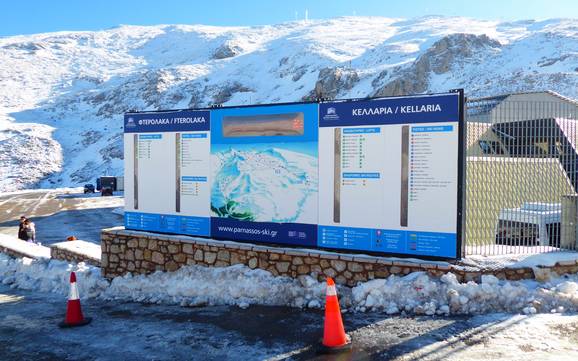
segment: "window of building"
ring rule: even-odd
[[[500,155],[505,153],[504,152],[499,142],[495,141],[485,140],[479,140],[479,145],[482,150],[483,154],[496,154]]]

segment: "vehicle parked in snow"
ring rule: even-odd
[[[91,193],[95,193],[95,188],[93,184],[85,184],[84,187],[84,194]]]
[[[496,244],[516,246],[545,246],[560,247],[560,230],[562,208],[560,203],[550,203],[526,202],[518,208],[504,209],[500,210],[498,221],[496,227]]]

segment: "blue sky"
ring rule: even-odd
[[[0,6],[0,36],[69,30],[96,30],[109,28],[122,24],[145,25],[166,24],[251,25],[274,24],[304,18],[306,8],[311,19],[323,19],[347,15],[401,17],[408,18],[429,15],[456,15],[484,19],[508,20],[553,18],[557,17],[578,18],[578,0],[479,0],[475,1],[459,0],[349,0],[288,0],[284,1],[272,0],[207,0],[203,1],[181,0],[3,0]]]

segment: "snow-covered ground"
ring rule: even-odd
[[[368,17],[345,17],[320,21],[296,22],[254,27],[218,27],[194,25],[122,26],[102,31],[62,32],[0,38],[0,191],[10,191],[38,185],[46,187],[82,185],[103,174],[122,175],[122,116],[127,110],[179,109],[217,104],[231,105],[296,101],[315,95],[316,84],[327,98],[355,98],[376,95],[390,95],[394,92],[413,93],[435,92],[464,87],[470,97],[510,92],[550,89],[574,99],[578,97],[578,19],[529,20],[512,22],[485,21],[466,18],[433,16],[411,19]],[[418,79],[410,75],[424,74]]]
[[[245,266],[239,265],[223,268],[210,268],[199,266],[186,266],[173,273],[156,272],[150,275],[129,275],[115,278],[110,283],[100,275],[100,269],[83,264],[75,265],[55,260],[14,259],[0,254],[0,282],[18,288],[58,293],[64,295],[68,292],[68,275],[71,270],[76,270],[82,295],[90,298],[168,304],[179,304],[185,306],[214,305],[237,305],[241,307],[252,305],[271,305],[316,308],[323,306],[325,285],[309,276],[303,276],[298,279],[275,276],[264,270],[252,270]],[[351,312],[383,312],[388,314],[449,315],[507,312],[528,314],[578,312],[578,275],[558,277],[542,283],[535,281],[501,281],[492,276],[483,276],[481,284],[473,282],[459,283],[453,274],[449,273],[437,280],[421,272],[416,272],[403,277],[393,275],[388,278],[369,281],[353,287],[339,287],[340,299],[344,308]]]
[[[18,229],[18,220],[21,215],[25,215],[35,223],[37,240],[44,245],[64,241],[70,236],[74,236],[78,239],[100,244],[100,229],[123,225],[123,219],[117,209],[125,204],[121,193],[111,197],[102,197],[98,194],[83,194],[81,187],[73,189],[51,189],[27,191],[23,191],[7,194],[0,194],[0,236],[5,235],[9,237],[16,237]]]
[[[385,316],[374,313],[343,314],[346,330],[354,340],[352,352],[338,355],[317,355],[316,351],[322,334],[323,316],[322,311],[268,306],[254,306],[244,309],[228,306],[186,307],[142,304],[92,299],[82,301],[83,314],[94,319],[88,326],[71,330],[58,329],[55,325],[63,320],[66,302],[65,297],[36,290],[18,290],[0,284],[0,356],[2,360],[46,359],[143,360],[282,360],[452,360],[575,360],[578,356],[578,315],[543,314],[539,315],[519,315],[495,314],[467,317],[419,317]]]
[[[0,359],[33,358],[39,350],[50,353],[55,359],[96,357],[100,360],[115,360],[120,357],[129,360],[200,358],[214,360],[327,360],[315,354],[322,331],[322,313],[325,285],[307,277],[295,280],[240,266],[224,268],[186,267],[174,273],[156,273],[149,276],[121,277],[109,282],[101,278],[99,269],[82,264],[74,265],[59,261],[15,259],[0,255],[0,343],[7,345],[0,349]],[[382,359],[403,361],[414,360],[575,360],[578,356],[578,285],[576,278],[560,278],[545,284],[530,282],[499,282],[487,277],[482,284],[457,284],[450,275],[438,282],[418,273],[402,277],[393,276],[384,281],[371,281],[353,288],[339,287],[338,291],[344,310],[345,328],[353,339],[353,351],[341,356],[351,360]],[[95,318],[91,325],[74,331],[74,343],[69,333],[58,330],[55,326],[64,317],[69,273],[76,270],[84,314]],[[406,317],[432,311],[431,302],[447,302],[447,307],[439,307],[436,317]],[[385,315],[394,311],[393,303],[403,307],[402,315]],[[464,313],[486,313],[472,316],[455,316]],[[495,313],[498,311],[523,312],[528,314]],[[537,307],[543,314],[533,314],[536,310],[530,307]],[[146,307],[139,303],[156,304]]]

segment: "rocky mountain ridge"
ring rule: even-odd
[[[371,17],[346,17],[322,21],[294,22],[260,27],[216,27],[195,25],[124,26],[97,32],[64,32],[0,38],[0,192],[30,187],[74,186],[93,181],[96,176],[104,174],[122,174],[122,113],[132,110],[180,109],[211,106],[216,104],[231,105],[309,100],[321,97],[332,99],[437,92],[463,87],[469,96],[484,96],[502,93],[550,89],[574,99],[578,98],[578,19],[555,19],[540,21],[497,22],[451,17],[426,17],[414,19],[398,19]]]

